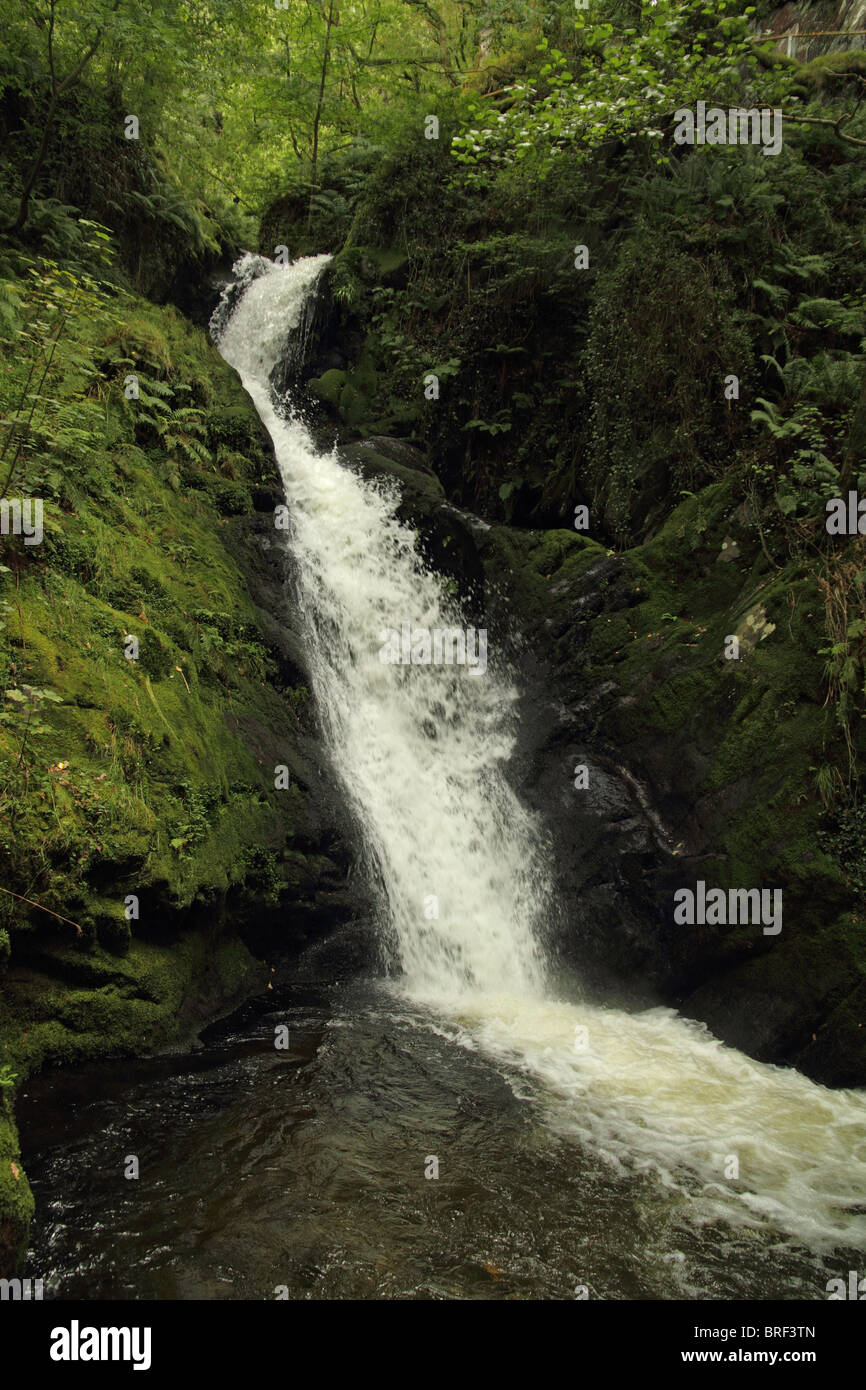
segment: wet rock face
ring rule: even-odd
[[[548,604],[520,623],[549,665],[531,693],[537,736],[530,757],[529,795],[552,831],[564,950],[582,973],[653,989],[662,1000],[707,1023],[718,1037],[765,1061],[790,1062],[826,1084],[862,1084],[866,1074],[862,1020],[863,972],[856,925],[848,926],[856,901],[837,869],[816,848],[817,807],[806,791],[810,747],[820,738],[823,716],[808,679],[781,716],[792,672],[807,666],[802,633],[782,629],[778,599],[755,604],[747,584],[738,619],[711,611],[724,597],[704,595],[706,627],[719,629],[713,656],[699,658],[705,638],[700,632],[661,628],[665,588],[642,584],[651,614],[627,606],[627,574],[604,570],[598,561],[574,581],[550,585]],[[779,888],[785,911],[778,936],[765,934],[761,921],[677,924],[672,911],[676,893],[699,882],[725,889]],[[740,624],[748,637],[736,666],[721,656],[725,627],[733,634]],[[578,789],[579,766],[585,768],[586,789]]]
[[[317,372],[337,372],[346,367],[346,361],[339,337],[339,319],[327,277],[322,277],[303,305],[298,326],[287,343],[286,352],[271,374],[271,383],[278,395],[285,395],[288,391],[300,398],[307,381]]]
[[[614,680],[578,678],[575,671],[587,657],[587,636],[606,611],[603,584],[618,575],[619,562],[603,553],[593,557],[581,580],[559,585],[549,616],[528,625],[524,653],[515,655],[515,672],[524,690],[519,758],[522,794],[547,830],[557,906],[554,928],[559,957],[572,967],[587,987],[647,1002],[669,993],[676,966],[672,945],[658,911],[658,880],[671,856],[673,836],[659,813],[644,772],[598,734],[599,715],[618,690]],[[556,648],[565,634],[570,664],[564,664]]]
[[[529,697],[535,711],[524,721],[529,747],[524,749],[531,771],[522,793],[548,830],[558,909],[554,924],[558,956],[577,971],[584,984],[607,996],[613,988],[620,995],[625,985],[636,998],[649,998],[666,982],[667,952],[653,915],[653,889],[665,853],[651,817],[640,803],[626,771],[589,748],[578,735],[577,722],[540,700],[540,691]]]
[[[823,54],[866,49],[866,35],[850,32],[866,29],[866,0],[799,0],[774,9],[758,23],[760,33],[777,35],[782,53],[803,63],[809,62]]]

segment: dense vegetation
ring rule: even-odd
[[[797,998],[807,1033],[842,1010],[823,1069],[834,1079],[866,1079],[866,1045],[856,1042],[866,962],[859,920],[866,876],[861,717],[866,679],[866,560],[862,538],[827,534],[825,502],[865,484],[866,60],[861,52],[835,51],[804,65],[755,40],[773,7],[698,0],[550,0],[286,0],[177,4],[170,0],[0,0],[0,463],[3,497],[44,499],[44,543],[3,535],[0,748],[0,973],[9,972],[0,1013],[2,1095],[41,1060],[142,1047],[167,1035],[203,956],[219,956],[202,922],[334,888],[301,791],[274,792],[272,764],[295,759],[309,725],[304,682],[250,589],[248,549],[276,494],[272,461],[248,402],[200,330],[214,302],[212,275],[242,249],[332,252],[317,340],[301,375],[313,423],[342,442],[393,435],[421,448],[453,501],[507,527],[486,561],[531,632],[553,615],[551,658],[579,690],[611,677],[628,698],[598,710],[593,733],[652,768],[661,799],[682,732],[703,724],[700,794],[728,808],[707,841],[721,882],[784,882],[805,915],[760,979],[772,994],[819,972],[814,994]],[[784,111],[783,148],[677,145],[675,111],[701,100],[721,106],[769,106]],[[558,610],[545,585],[617,556],[619,593],[589,630]],[[28,1201],[8,1110],[0,1122],[0,1251],[20,1246]],[[675,967],[684,992],[747,954],[736,936]],[[226,991],[252,963],[230,932],[222,944]],[[736,631],[751,660],[725,669],[723,639]],[[124,660],[127,634],[141,636],[140,662]],[[129,891],[142,900],[140,924],[123,910]],[[590,512],[585,540],[572,527],[579,506]],[[775,1051],[802,1056],[797,1037]]]

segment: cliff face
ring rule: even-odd
[[[866,960],[859,891],[824,828],[826,815],[811,778],[820,748],[834,734],[814,642],[823,602],[814,579],[793,570],[769,573],[762,555],[750,551],[748,510],[731,487],[720,484],[681,504],[655,539],[620,556],[567,533],[519,533],[497,528],[481,539],[481,555],[492,587],[508,596],[542,675],[528,686],[533,747],[527,791],[552,830],[563,913],[561,944],[567,959],[605,985],[653,994],[708,1023],[718,1037],[763,1060],[791,1063],[827,1084],[862,1084],[866,1078]],[[680,889],[695,892],[700,881],[710,888],[779,890],[780,921],[678,922],[674,911]],[[723,654],[732,635],[740,640],[738,660]]]
[[[270,443],[236,377],[204,338],[172,311],[131,300],[122,311],[78,323],[79,348],[97,370],[82,384],[73,363],[57,390],[99,404],[100,428],[79,471],[48,476],[41,545],[4,536],[2,659],[6,700],[0,734],[3,779],[0,918],[0,1270],[21,1253],[32,1203],[17,1151],[11,1101],[15,1084],[40,1065],[145,1051],[191,1031],[197,1023],[267,982],[267,962],[295,951],[350,915],[354,905],[344,886],[350,854],[318,747],[298,636],[293,630],[286,558],[272,512],[281,494]],[[138,399],[127,399],[123,386],[131,374],[138,380]]]
[[[802,63],[808,63],[824,54],[866,49],[866,34],[855,31],[866,31],[866,3],[862,0],[821,0],[817,3],[801,2],[766,9],[754,26],[762,34],[777,36],[780,49],[786,55]]]

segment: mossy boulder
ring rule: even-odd
[[[344,423],[350,426],[359,426],[369,415],[369,399],[351,380],[347,380],[340,394],[339,403],[339,414]]]
[[[328,406],[332,407],[335,411],[339,409],[341,395],[347,384],[347,375],[345,371],[332,369],[325,372],[319,377],[311,378],[307,383],[307,391],[315,399]]]
[[[351,429],[356,430],[371,418],[372,406],[378,387],[378,376],[369,354],[364,353],[356,367],[349,371],[332,368],[317,376],[309,378],[306,384],[306,394],[325,408],[326,413]]]

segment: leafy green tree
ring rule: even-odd
[[[48,77],[48,103],[41,120],[42,134],[36,155],[25,180],[16,217],[10,229],[14,233],[20,232],[27,223],[31,198],[45,160],[63,98],[77,85],[97,52],[121,7],[122,0],[101,0],[89,5],[85,14],[70,4],[63,4],[58,0],[31,0],[26,11],[43,45],[44,62]]]
[[[776,95],[780,77],[760,67],[748,25],[753,6],[740,13],[726,13],[736,7],[727,0],[720,0],[712,9],[702,0],[659,0],[632,20],[616,20],[620,7],[612,7],[613,18],[601,21],[579,10],[573,19],[574,33],[565,52],[543,36],[537,44],[538,62],[526,78],[517,78],[498,93],[500,103],[478,102],[471,112],[472,126],[455,137],[452,150],[458,161],[471,168],[470,179],[482,183],[496,167],[531,159],[545,172],[566,149],[588,155],[603,145],[644,137],[659,146],[658,161],[666,159],[660,148],[666,123],[677,108],[692,105],[700,99],[723,104],[748,88],[756,100]]]

